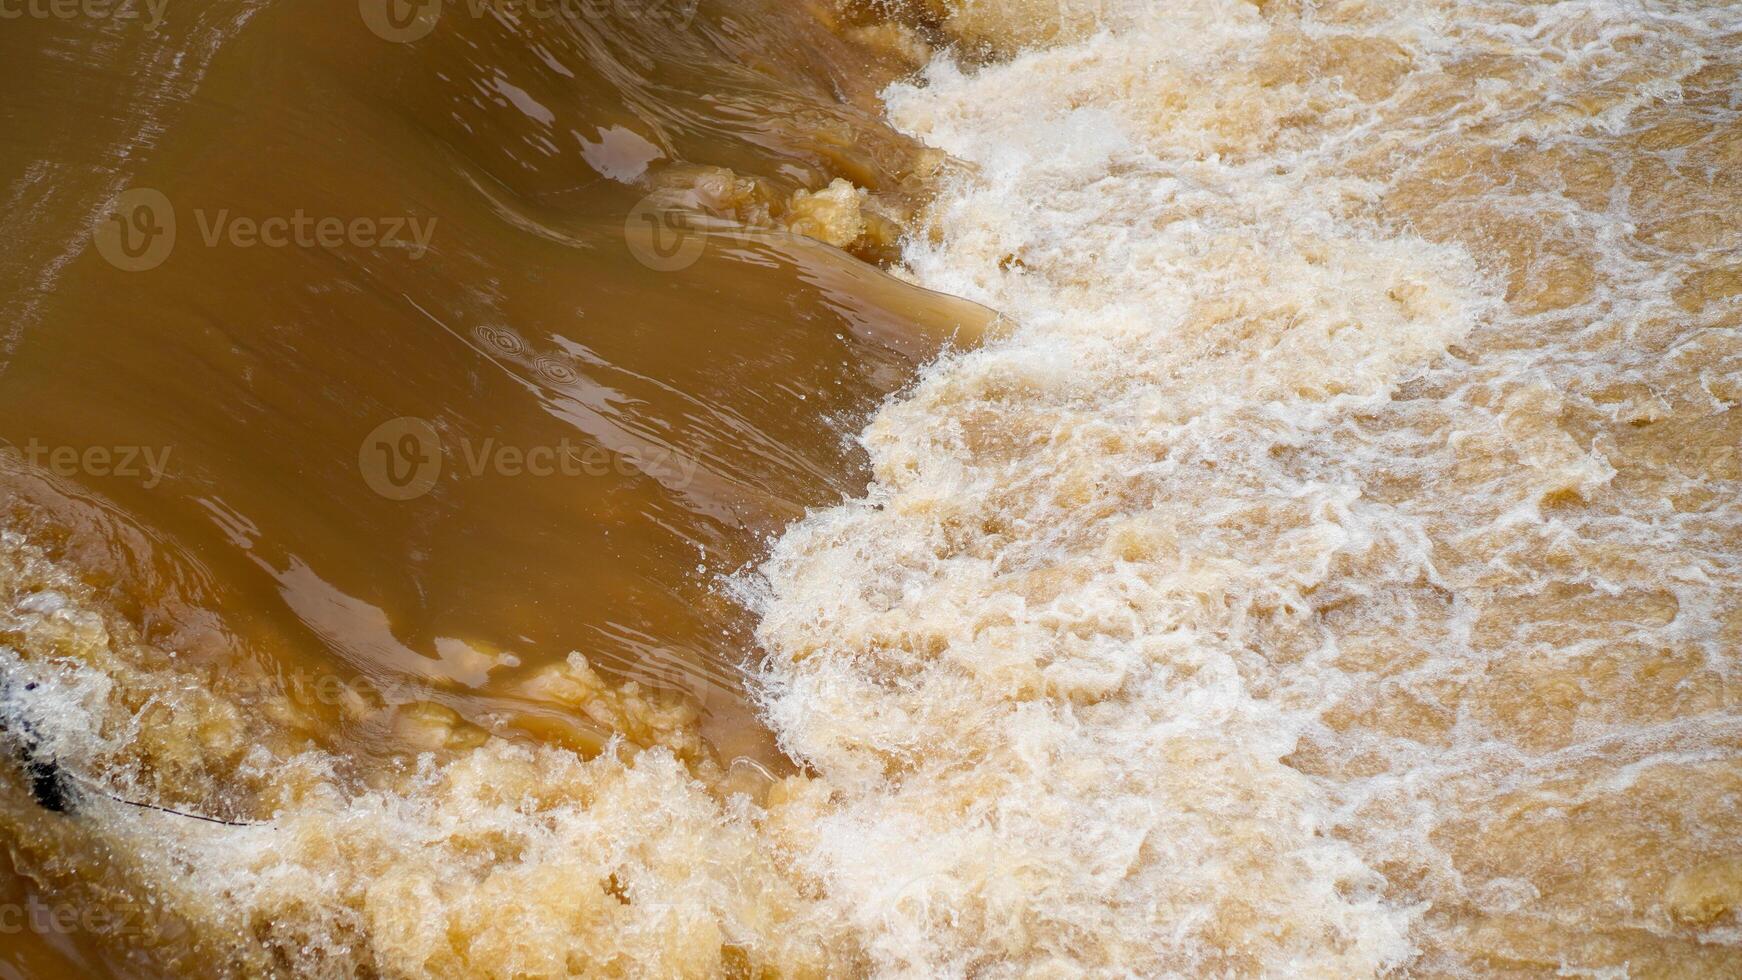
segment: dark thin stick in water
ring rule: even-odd
[[[140,808],[148,809],[221,825],[236,827],[259,826],[262,822],[244,821],[232,821],[201,814],[178,810],[154,804],[126,799],[108,792],[98,787],[90,787],[112,801]]]
[[[0,731],[14,731],[17,743],[14,753],[24,769],[34,801],[44,809],[56,813],[69,813],[73,802],[68,784],[69,780],[82,784],[86,788],[112,801],[131,806],[232,827],[259,826],[262,822],[238,822],[128,799],[116,795],[94,780],[71,772],[52,760],[41,757],[41,740],[29,722],[21,718],[13,719],[10,729],[5,718],[0,716]],[[14,691],[4,678],[0,678],[0,701],[9,698]],[[38,685],[33,682],[22,685],[25,691],[34,691]]]

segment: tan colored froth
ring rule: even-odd
[[[421,701],[393,710],[383,746],[399,752],[382,767],[322,751],[303,731],[320,727],[305,706],[263,678],[195,676],[140,639],[90,591],[10,534],[0,548],[0,585],[8,612],[0,626],[11,748],[27,724],[37,758],[53,759],[73,793],[70,814],[39,809],[10,767],[0,820],[21,866],[53,893],[103,913],[90,939],[140,963],[193,975],[536,977],[583,975],[713,976],[739,967],[807,977],[856,961],[851,941],[821,918],[805,883],[778,857],[781,838],[700,747],[693,711],[602,682],[578,657],[530,681],[528,693],[570,706],[628,737],[590,760],[568,749],[514,744],[465,724],[442,706]],[[242,823],[236,827],[129,806],[110,797],[145,801]]]
[[[1727,975],[1742,967],[1728,874],[1737,845],[1737,464],[1738,309],[1728,273],[1739,238],[1734,142],[1737,21],[1726,10],[1561,5],[1171,4],[1099,37],[968,73],[943,65],[889,97],[898,125],[980,168],[933,207],[934,237],[907,252],[916,279],[1004,309],[1022,324],[1007,342],[947,361],[867,431],[879,480],[868,501],[815,517],[787,536],[769,566],[770,715],[789,747],[847,790],[824,868],[843,907],[885,904],[874,866],[924,853],[874,952],[887,969],[967,963],[999,972],[1064,961],[1148,972],[1545,973],[1631,969],[1638,975]]]
[[[323,744],[327,718],[242,678],[204,677],[129,633],[123,619],[18,539],[0,549],[0,664],[40,686],[27,711],[58,760],[118,792],[259,824],[223,828],[88,797],[76,818],[42,812],[8,768],[0,821],[32,875],[95,906],[149,902],[145,938],[117,942],[150,963],[329,976],[1742,976],[1742,231],[1742,11],[1732,5],[1466,2],[1108,3],[1083,20],[1072,5],[949,1],[880,36],[912,58],[922,34],[1008,56],[966,69],[948,52],[884,96],[895,125],[966,166],[914,160],[943,186],[902,246],[907,278],[1002,310],[1009,328],[980,349],[947,354],[861,433],[876,477],[866,497],[810,512],[741,584],[759,606],[761,715],[802,773],[781,779],[713,759],[692,704],[607,680],[580,656],[534,673],[515,693],[620,737],[590,742],[542,714],[493,731],[431,699],[347,708],[397,741],[385,761],[349,757]],[[847,179],[785,195],[722,168],[671,168],[653,181],[698,209],[864,251],[896,242],[875,198]]]

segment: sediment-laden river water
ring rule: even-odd
[[[1742,8],[1722,3],[1205,0],[655,0],[138,3],[6,6],[0,25],[0,488],[0,973],[9,976],[1735,976],[1742,968]]]

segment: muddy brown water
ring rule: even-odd
[[[152,643],[197,663],[246,666],[331,723],[316,738],[347,754],[393,754],[403,746],[343,712],[346,697],[435,704],[485,728],[597,750],[610,728],[526,697],[520,682],[575,650],[611,680],[676,694],[701,706],[704,734],[723,760],[744,756],[777,771],[785,764],[745,705],[740,671],[753,657],[745,609],[719,586],[803,509],[859,492],[867,476],[850,435],[943,344],[972,342],[987,311],[895,280],[859,256],[787,231],[722,220],[708,229],[646,201],[662,175],[702,165],[775,199],[841,177],[892,200],[917,200],[916,146],[878,125],[873,86],[901,67],[779,3],[443,7],[434,22],[370,21],[368,5],[223,2],[137,10],[139,18],[28,16],[0,26],[0,177],[4,178],[0,411],[5,520],[80,573]],[[86,959],[79,931],[1,926],[6,976],[47,976]]]

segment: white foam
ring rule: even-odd
[[[904,255],[917,282],[994,306],[1019,324],[1002,342],[936,364],[910,396],[885,408],[865,434],[878,478],[866,499],[812,515],[783,538],[766,566],[764,706],[783,746],[815,768],[836,794],[806,861],[888,973],[1004,973],[1086,968],[1151,973],[1375,974],[1427,951],[1435,960],[1563,941],[1555,929],[1514,926],[1551,901],[1506,920],[1521,886],[1483,886],[1475,855],[1553,841],[1553,828],[1509,829],[1502,800],[1553,779],[1601,779],[1617,765],[1678,766],[1644,704],[1605,709],[1625,725],[1575,728],[1583,760],[1538,758],[1547,722],[1514,686],[1586,684],[1572,666],[1531,681],[1483,677],[1484,664],[1516,662],[1531,648],[1524,637],[1470,635],[1511,602],[1523,623],[1673,641],[1679,627],[1602,626],[1602,608],[1531,604],[1545,583],[1591,581],[1543,552],[1623,540],[1664,560],[1602,570],[1603,592],[1649,592],[1691,553],[1734,569],[1735,512],[1717,539],[1655,514],[1650,495],[1605,500],[1621,513],[1548,512],[1566,499],[1603,500],[1620,457],[1575,441],[1559,417],[1586,386],[1552,365],[1578,358],[1585,372],[1624,374],[1628,347],[1569,338],[1563,321],[1652,313],[1667,306],[1624,212],[1582,208],[1558,194],[1473,194],[1449,177],[1403,198],[1414,163],[1431,151],[1480,158],[1531,141],[1577,143],[1632,132],[1635,113],[1674,92],[1736,17],[1618,4],[1328,6],[1316,14],[1226,1],[1154,5],[1083,41],[970,72],[946,60],[885,96],[896,125],[978,167],[944,193]],[[1532,293],[1508,298],[1506,255],[1486,253],[1479,224],[1424,238],[1413,224],[1491,202],[1537,224],[1504,229],[1541,251],[1563,236],[1598,251],[1604,301],[1625,295],[1641,305],[1530,307]],[[1645,889],[1683,862],[1736,845],[1734,830],[1653,842],[1666,867],[1635,873]],[[1450,740],[1371,713],[1406,697],[1453,705]],[[1587,929],[1621,928],[1590,891],[1560,887],[1561,916],[1588,913]],[[1582,854],[1616,834],[1638,841],[1637,813],[1562,845]],[[1693,704],[1676,740],[1734,722]],[[1690,785],[1664,807],[1689,813],[1718,804]],[[1709,655],[1733,663],[1710,620],[1692,627]],[[1546,288],[1577,289],[1570,267],[1543,270]],[[1620,918],[1673,914],[1648,894]],[[1469,941],[1455,932],[1474,920],[1501,932]],[[1476,56],[1494,58],[1491,79],[1462,70]],[[1520,588],[1491,575],[1497,564],[1526,572]],[[1536,866],[1523,883],[1547,891],[1551,869]],[[1697,602],[1686,582],[1673,587],[1683,610]],[[1494,908],[1446,926],[1458,907]]]

